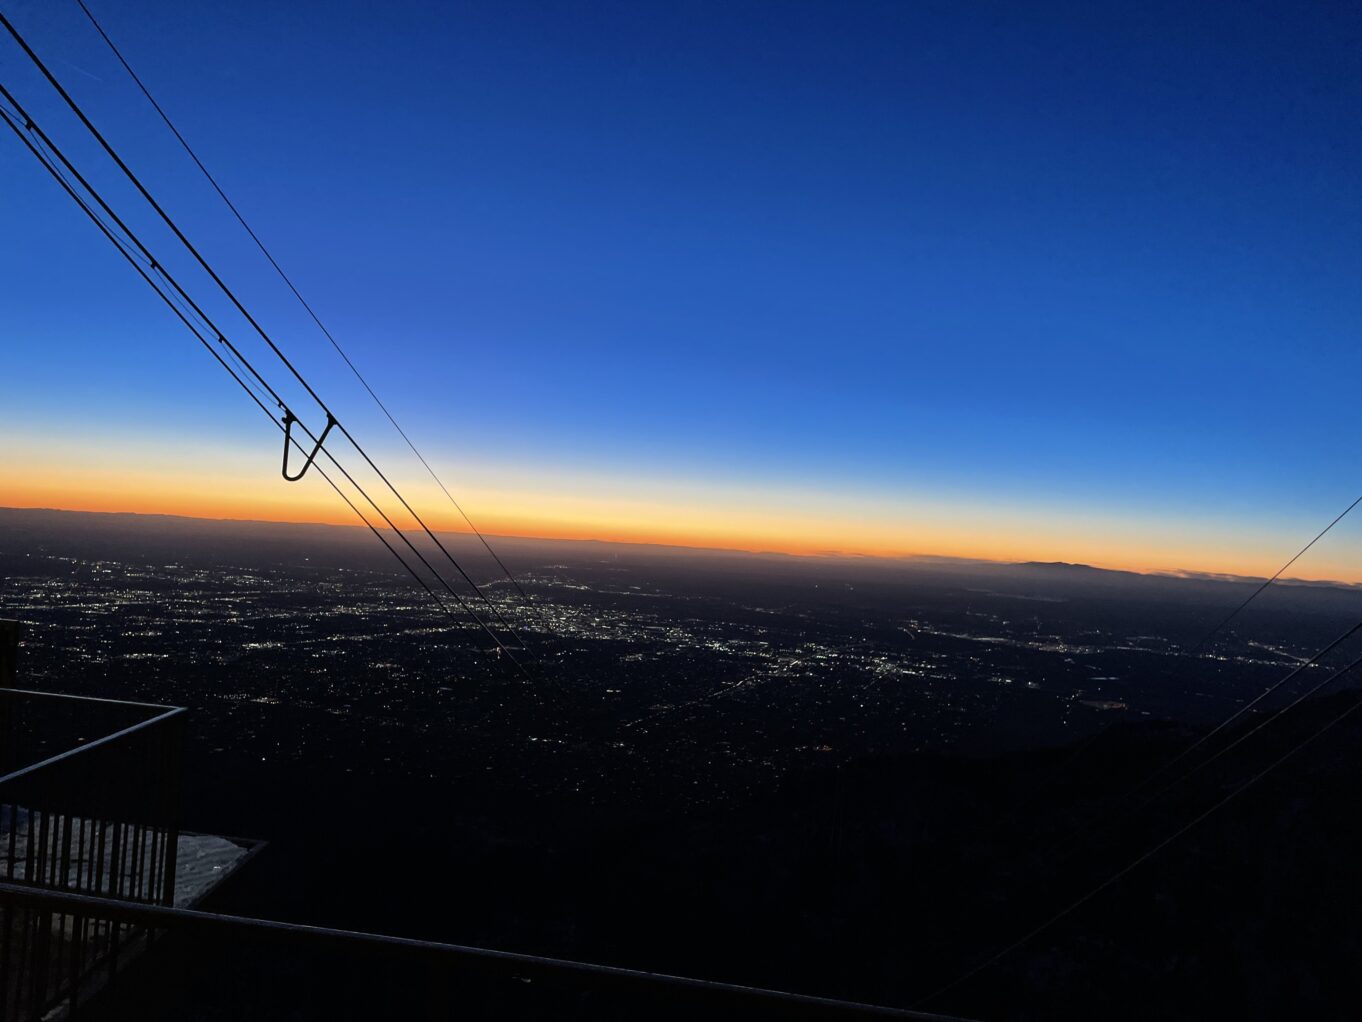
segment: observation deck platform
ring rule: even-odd
[[[133,904],[192,909],[248,861],[262,843],[180,830],[178,801],[182,708],[0,687],[0,882],[38,891],[112,898]],[[155,940],[155,931],[82,914],[48,911],[0,900],[0,1019],[54,1022],[91,1000]]]

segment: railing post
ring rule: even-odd
[[[165,844],[163,851],[164,871],[162,889],[159,893],[161,902],[168,906],[174,906],[179,830],[180,792],[180,774],[184,724],[184,715],[180,714],[163,722],[160,733],[163,781]]]
[[[0,687],[15,687],[17,678],[18,645],[21,632],[21,624],[16,620],[0,619]]]

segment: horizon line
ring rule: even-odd
[[[853,561],[891,564],[898,561],[988,565],[1003,567],[1050,566],[1083,569],[1145,577],[1233,583],[1263,583],[1267,577],[1223,572],[1210,572],[1179,568],[1140,570],[1074,561],[1023,559],[1008,560],[925,553],[889,554],[859,553],[833,550],[815,551],[764,550],[738,547],[708,546],[600,538],[483,533],[490,540],[549,543],[588,543],[613,546],[648,548],[699,554],[715,554],[811,561]],[[366,531],[365,525],[337,522],[249,517],[245,518],[193,515],[179,513],[30,506],[24,507],[0,505],[0,512],[40,512],[58,514],[140,518],[162,518],[196,522],[241,525],[270,525]],[[1334,579],[1308,579],[1291,576],[1276,579],[1277,584],[1357,590],[1362,584]],[[473,537],[476,533],[472,529],[446,528],[434,529],[439,534]],[[381,532],[393,531],[382,525]]]

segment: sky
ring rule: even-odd
[[[578,3],[175,3],[170,0],[88,0],[113,39],[473,519],[487,532],[787,551],[1079,561],[1121,568],[1269,574],[1362,492],[1356,422],[1362,255],[1362,13],[1339,4]],[[292,485],[279,478],[280,436],[7,131],[0,138],[0,504],[344,523],[355,518],[314,473]],[[432,524],[458,528],[458,517],[116,63],[72,0],[16,0],[5,12],[269,332]],[[150,214],[7,38],[0,38],[0,77],[311,425],[325,418]],[[1291,574],[1362,581],[1361,511],[1298,563]]]

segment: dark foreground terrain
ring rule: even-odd
[[[539,653],[534,681],[519,679],[472,628],[454,629],[350,530],[0,511],[0,615],[28,621],[22,679],[35,688],[153,700],[191,707],[184,796],[187,828],[268,838],[269,846],[220,893],[216,909],[584,959],[982,1017],[1347,1017],[1355,1000],[1362,894],[1352,876],[1362,845],[1349,796],[1361,774],[1362,712],[1344,719],[1189,831],[1006,956],[932,997],[1188,824],[1354,704],[1342,680],[1277,720],[1272,715],[1329,672],[1308,668],[1251,714],[1131,796],[1153,771],[1362,616],[1362,593],[1339,587],[1276,586],[1212,643],[1201,642],[1253,583],[1130,575],[1062,565],[817,561],[583,544],[501,544],[535,605],[525,610],[501,584],[488,592]],[[150,958],[116,1003],[139,1018],[336,1017],[431,996],[425,980],[256,948],[186,946]],[[509,1017],[533,1002],[476,991],[491,1012]],[[1170,789],[1169,782],[1271,718],[1273,722]],[[579,1002],[581,1017],[610,1014],[605,1006]],[[1331,668],[1358,654],[1345,643]]]

